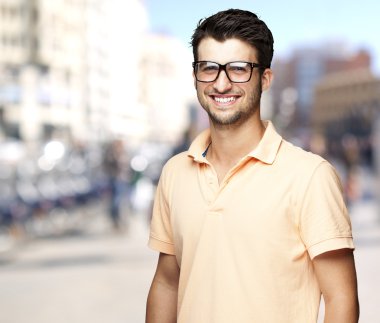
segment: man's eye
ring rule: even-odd
[[[212,66],[204,66],[203,69],[205,71],[216,71],[218,70],[218,66],[210,65]]]
[[[200,68],[200,72],[207,73],[214,73],[218,71],[218,66],[213,66],[213,65],[211,66],[203,66]]]
[[[243,73],[248,71],[248,68],[245,66],[230,66],[229,69],[230,71],[235,72]]]

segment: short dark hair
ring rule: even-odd
[[[218,41],[224,41],[228,39],[235,38],[239,39],[248,43],[256,49],[258,53],[258,63],[267,68],[270,68],[273,55],[273,46],[274,40],[271,31],[263,21],[259,19],[257,15],[249,11],[237,9],[227,9],[229,10],[221,11],[209,17],[200,20],[192,36],[191,45],[193,48],[194,61],[198,61],[198,47],[200,43],[204,38],[211,37]]]

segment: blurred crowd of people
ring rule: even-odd
[[[83,212],[91,205],[100,204],[115,231],[125,228],[127,217],[139,212],[146,212],[150,210],[153,197],[154,187],[157,182],[162,165],[171,153],[171,147],[154,143],[147,143],[136,149],[130,149],[123,140],[116,139],[101,145],[72,143],[68,144],[58,140],[50,140],[37,148],[31,149],[21,142],[17,141],[3,141],[0,146],[0,232],[22,237],[35,235],[35,222],[44,219],[48,222],[57,212],[69,218],[74,212]]]

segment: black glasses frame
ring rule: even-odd
[[[266,67],[256,63],[244,61],[237,61],[229,62],[225,64],[220,64],[216,62],[210,61],[196,61],[192,63],[192,65],[194,72],[195,77],[198,82],[208,83],[215,82],[218,78],[220,74],[220,73],[222,69],[225,73],[230,82],[235,83],[244,83],[249,82],[252,76],[253,69],[256,68],[260,68],[265,69]],[[251,70],[249,78],[247,81],[232,81],[226,69],[227,65],[231,64],[232,63],[246,63],[250,65],[251,66]],[[215,64],[219,66],[218,72],[214,80],[208,81],[203,81],[198,79],[197,74],[197,64],[199,63],[211,63]]]

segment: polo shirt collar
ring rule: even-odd
[[[261,161],[268,164],[273,164],[282,141],[282,137],[277,133],[271,121],[263,121],[266,129],[262,138],[257,146],[248,155]]]
[[[188,156],[193,157],[196,162],[204,163],[208,163],[204,153],[205,153],[209,146],[211,142],[211,140],[210,129],[206,129],[197,136],[192,143],[188,151]]]
[[[252,157],[261,161],[267,164],[273,164],[282,141],[282,137],[277,133],[271,121],[263,121],[266,129],[262,138],[256,148],[250,152],[247,156]],[[204,154],[211,142],[210,129],[206,129],[198,135],[192,143],[188,151],[188,156],[193,157],[195,162],[205,163],[209,163],[204,155]]]

